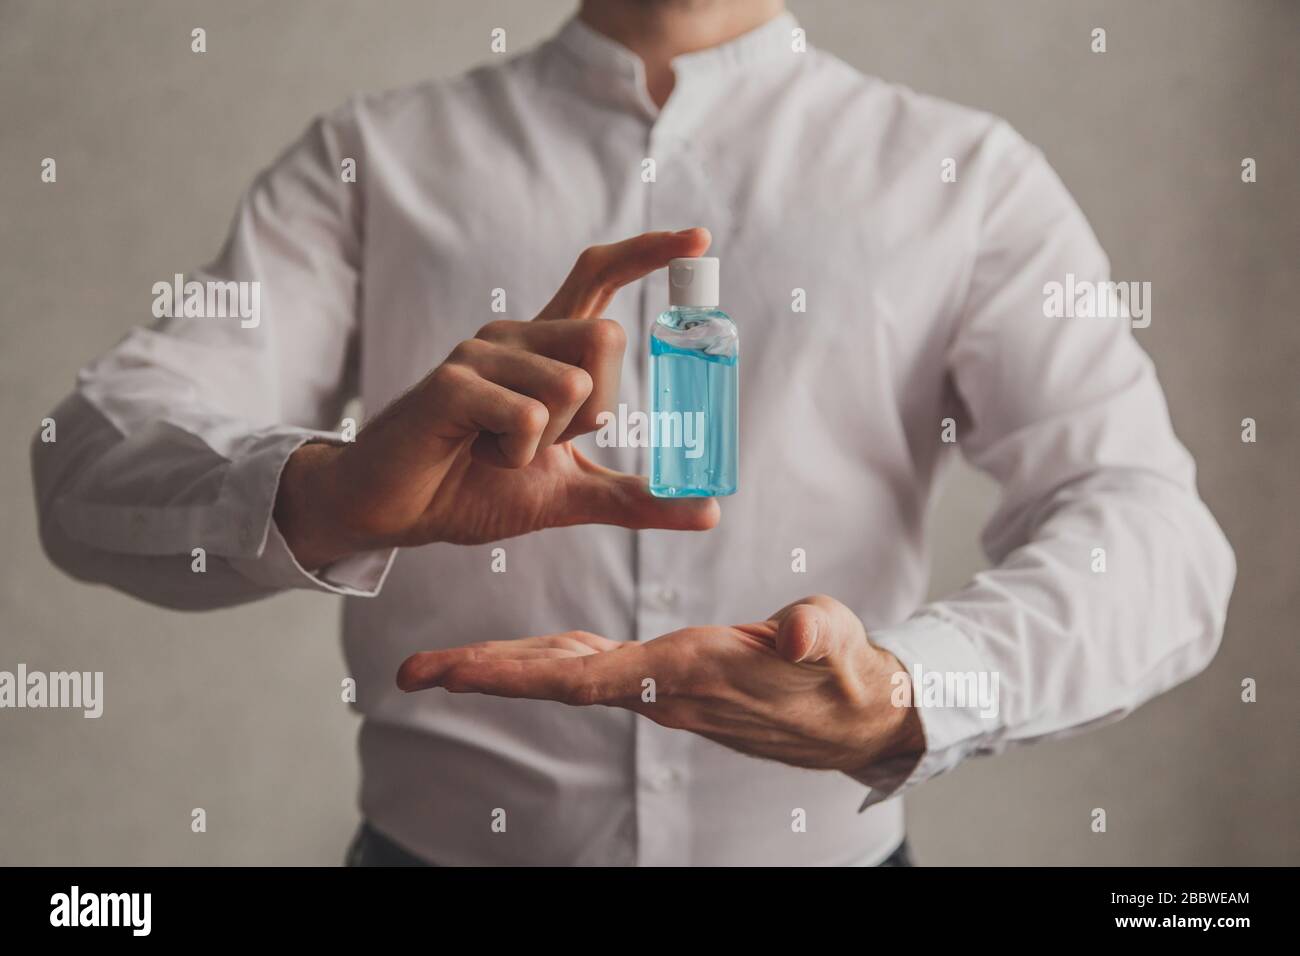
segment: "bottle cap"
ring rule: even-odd
[[[679,306],[713,308],[719,305],[719,259],[711,257],[672,258],[668,265],[669,287],[669,302],[671,306]]]

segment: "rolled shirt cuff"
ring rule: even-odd
[[[912,678],[910,706],[917,706],[925,739],[925,752],[884,761],[848,775],[871,788],[859,811],[889,799],[956,766],[972,752],[995,749],[993,743],[1001,736],[1000,705],[1000,674],[988,667],[969,636],[935,609],[927,607],[901,624],[870,633],[871,642],[897,656]]]
[[[256,455],[235,464],[236,477],[226,485],[243,489],[248,495],[248,511],[254,516],[240,542],[245,546],[242,553],[227,559],[231,567],[256,584],[273,589],[310,589],[351,596],[371,597],[379,593],[396,556],[397,549],[384,549],[349,555],[313,573],[303,568],[290,549],[274,521],[274,504],[285,462],[301,445],[313,440],[337,441],[337,434],[295,430],[263,444]]]

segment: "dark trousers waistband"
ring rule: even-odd
[[[436,865],[423,860],[403,848],[367,823],[362,823],[346,855],[346,865],[360,867],[418,867]],[[915,866],[905,839],[889,856],[878,865],[884,867],[906,867]]]

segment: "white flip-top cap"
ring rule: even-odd
[[[719,259],[711,257],[672,258],[668,265],[669,287],[669,303],[673,306],[679,306],[713,308],[719,304]]]

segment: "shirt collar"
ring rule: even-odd
[[[660,112],[648,95],[643,61],[623,45],[599,32],[574,15],[552,40],[553,45],[564,52],[578,68],[586,91],[608,102],[638,111],[653,121]],[[784,12],[754,29],[721,45],[677,56],[671,62],[677,81],[668,105],[694,95],[703,86],[695,80],[719,77],[779,61],[793,54],[792,35],[798,24],[792,13]]]

